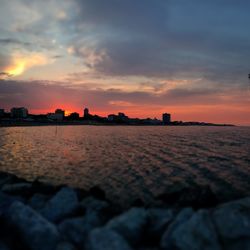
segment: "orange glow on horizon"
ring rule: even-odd
[[[94,107],[92,108],[88,106],[91,114],[95,114],[106,118],[110,114],[116,114],[119,112],[123,112],[131,118],[152,118],[162,119],[162,114],[166,112],[172,114],[172,121],[197,121],[201,122],[222,123],[226,123],[238,125],[250,125],[250,120],[246,120],[245,118],[250,116],[250,111],[245,107],[236,106],[232,107],[227,105],[203,105],[179,106],[167,106],[169,107],[154,105],[156,106],[150,106],[146,105],[144,106],[122,107],[113,107],[113,106],[109,108],[105,107]],[[83,110],[85,106],[81,108],[77,108],[73,106],[60,105],[56,105],[49,109],[30,109],[29,112],[35,114],[42,114],[53,113],[58,108],[65,110],[65,115],[67,116],[74,112],[79,113],[80,117],[83,117]]]

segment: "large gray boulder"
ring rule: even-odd
[[[220,238],[223,245],[224,249],[232,250],[245,249],[250,249],[250,197],[225,204],[218,207],[213,213],[213,218]]]
[[[64,187],[49,200],[41,211],[41,214],[49,220],[53,222],[57,222],[63,219],[68,216],[72,215],[77,208],[78,206],[78,199],[76,194],[74,190],[68,187]]]
[[[24,196],[32,194],[32,184],[27,182],[20,182],[22,183],[18,183],[6,184],[2,186],[2,192],[13,195],[20,195]]]
[[[102,213],[103,211],[109,207],[109,206],[108,202],[103,200],[99,200],[91,196],[89,196],[85,198],[80,202],[80,207],[86,210],[87,213],[95,212],[98,213]]]
[[[170,234],[171,236],[172,234],[176,228],[191,218],[194,213],[194,211],[193,209],[188,207],[189,208],[186,208],[182,209],[179,213],[175,218],[173,222],[169,225],[167,229],[163,235],[161,240],[163,248],[164,248]]]
[[[29,206],[30,206],[34,209],[39,211],[40,210],[46,205],[46,203],[48,200],[49,199],[47,195],[36,193],[38,194],[35,194],[30,198],[28,202]]]
[[[171,229],[167,230],[166,234],[164,234],[162,239],[161,244],[162,249],[167,250],[173,250],[171,249],[180,250],[221,250],[220,246],[218,242],[218,239],[215,228],[213,224],[208,211],[204,210],[199,210],[201,211],[196,212],[192,217],[182,223],[178,223]]]
[[[115,231],[123,236],[131,245],[135,245],[139,243],[141,241],[145,231],[147,223],[147,211],[143,208],[133,208],[128,211],[112,219],[107,223],[106,228]]]
[[[88,237],[85,245],[85,249],[88,250],[132,250],[128,243],[126,241],[122,236],[115,232],[111,230],[104,228],[98,228],[91,231],[91,232]]]
[[[91,214],[87,214],[83,217],[68,219],[64,220],[63,222],[59,224],[58,228],[61,234],[64,238],[64,239],[73,243],[78,246],[83,246],[85,240],[89,232],[95,228],[101,226],[102,224],[98,216],[94,213],[89,213]]]
[[[150,237],[154,239],[159,240],[161,236],[165,230],[167,226],[171,223],[174,218],[174,213],[172,209],[153,208],[149,208],[147,212],[148,212],[148,220],[147,233],[149,236]]]
[[[59,234],[56,227],[52,224],[46,220],[39,214],[35,211],[29,207],[19,202],[14,202],[10,207],[6,215],[6,219],[10,224],[13,229],[18,233],[23,241],[29,249],[34,250],[53,250],[55,249],[59,239]]]
[[[75,246],[72,244],[68,242],[60,242],[57,246],[56,250],[76,250]]]
[[[13,203],[17,201],[21,201],[21,202],[23,201],[20,197],[10,196],[4,193],[3,194],[0,190],[0,217],[1,215],[1,214],[5,213]]]

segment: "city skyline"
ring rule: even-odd
[[[75,111],[81,113],[81,106],[91,107],[100,116],[121,112],[140,118],[155,117],[160,119],[165,110],[174,115],[174,120],[198,120],[207,122],[228,123],[239,125],[250,125],[250,93],[248,76],[250,69],[249,61],[250,55],[250,35],[248,25],[250,18],[248,11],[250,3],[244,0],[235,1],[227,0],[203,2],[196,0],[185,2],[181,0],[144,0],[132,1],[108,0],[59,0],[44,1],[32,0],[2,0],[0,11],[0,107],[9,110],[14,106],[29,107],[30,112],[36,114],[53,112],[59,106],[69,114]]]
[[[172,119],[172,114],[163,112],[160,119],[149,117],[145,118],[131,117],[121,111],[116,114],[112,113],[105,116],[100,116],[94,113],[90,112],[88,106],[82,109],[82,114],[75,112],[68,114],[63,109],[57,108],[54,112],[45,114],[31,114],[26,107],[13,107],[9,112],[3,109],[0,109],[0,126],[23,126],[62,125],[136,125],[136,126],[140,125],[145,126],[143,125],[161,126],[159,125],[182,126],[234,126],[236,125],[226,123],[222,124],[200,121],[185,121],[181,120],[177,121]]]

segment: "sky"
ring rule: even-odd
[[[250,13],[250,0],[212,0],[208,1],[194,0],[37,0],[0,0],[0,107],[8,110],[12,107],[26,106],[30,113],[40,114],[53,111],[57,108],[63,108],[68,113],[76,111],[82,115],[84,107],[88,107],[90,112],[104,116],[121,111],[132,117],[153,117],[161,118],[161,113],[170,112],[173,120],[198,121],[250,125],[250,81],[248,77],[250,70]]]

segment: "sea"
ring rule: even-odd
[[[241,195],[250,195],[250,127],[243,127],[167,126],[39,126],[33,127],[12,127],[0,128],[0,171],[5,171],[30,180],[38,180],[55,184],[65,184],[87,190],[92,187],[97,186],[105,191],[108,198],[123,204],[129,204],[138,199],[148,201],[166,192],[173,186],[186,185],[209,185],[215,193],[226,195],[236,194]]]

